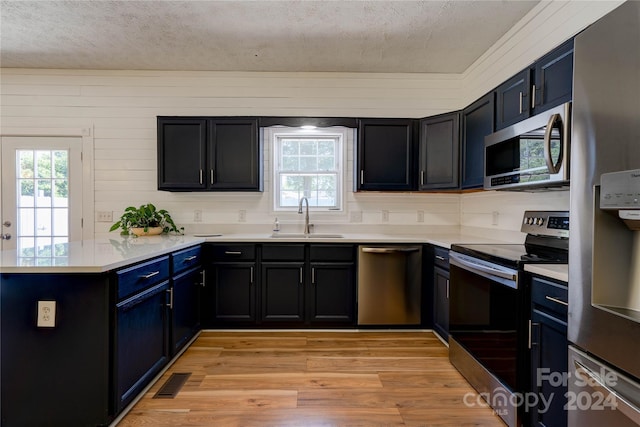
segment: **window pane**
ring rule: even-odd
[[[30,150],[28,151],[24,150],[20,150],[17,152],[18,162],[18,177],[23,178],[34,178],[34,152]]]
[[[51,178],[52,176],[51,163],[52,159],[51,155],[51,151],[36,151],[36,178]]]
[[[19,219],[18,217],[19,236],[35,236],[34,219],[34,210],[29,208],[27,209],[18,209]]]
[[[317,155],[317,148],[316,141],[301,141],[300,144],[300,154],[303,155]]]
[[[63,179],[68,177],[68,151],[54,151],[54,166],[55,170],[52,177],[59,178],[63,178]]]
[[[68,238],[62,237],[57,237],[53,239],[54,249],[54,256],[58,257],[63,256],[68,256]]]
[[[317,170],[317,158],[315,157],[301,157],[300,160],[300,171],[309,172],[313,172]]]
[[[36,240],[36,257],[48,257],[52,256],[52,246],[51,237],[37,237]]]
[[[335,154],[335,142],[331,140],[322,140],[318,141],[318,155],[323,156],[334,156]]]
[[[301,192],[304,188],[304,177],[297,175],[281,174],[281,189],[290,191],[293,190]]]
[[[51,236],[52,232],[51,217],[52,213],[50,208],[39,208],[35,210],[36,220],[36,235],[41,236]]]
[[[334,157],[318,157],[318,170],[321,171],[325,171],[334,170],[335,168],[335,162]]]
[[[19,194],[17,200],[18,207],[33,207],[35,202],[34,196],[35,192],[34,185],[35,187],[35,181],[30,179],[19,179],[18,182],[18,192]]]
[[[35,239],[32,237],[20,237],[18,240],[18,256],[23,257],[31,257],[35,256]]]
[[[53,207],[68,207],[68,180],[64,180],[54,180],[53,183],[54,187],[53,192]]]
[[[36,206],[43,206],[50,207],[52,203],[51,196],[51,180],[37,180],[35,189],[36,201]]]
[[[68,209],[53,209],[53,236],[68,236]]]
[[[281,147],[281,151],[283,155],[298,155],[298,149],[299,149],[297,141],[289,140],[283,140],[282,143]]]
[[[282,170],[285,171],[294,171],[298,170],[299,165],[298,162],[299,157],[295,156],[284,156],[282,159]]]

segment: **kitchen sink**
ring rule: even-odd
[[[345,237],[341,234],[317,233],[308,234],[300,233],[274,233],[269,237],[276,238],[307,238],[311,239],[318,238],[342,238]]]

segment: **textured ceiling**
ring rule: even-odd
[[[468,67],[532,8],[539,1],[199,1],[2,1],[0,12],[0,63],[2,67],[100,69],[259,71],[413,72],[460,73]]]

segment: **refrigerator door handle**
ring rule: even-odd
[[[635,423],[640,425],[640,409],[617,391],[611,386],[607,385],[601,377],[590,369],[575,359],[574,363],[576,370],[580,370],[592,380],[589,385],[593,388],[607,395],[612,395],[615,399],[616,409],[623,413],[627,417]]]

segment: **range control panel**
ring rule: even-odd
[[[640,169],[602,174],[601,177],[600,200],[600,209],[640,209]]]
[[[569,211],[525,211],[521,228],[521,231],[530,234],[557,237],[569,237]]]

